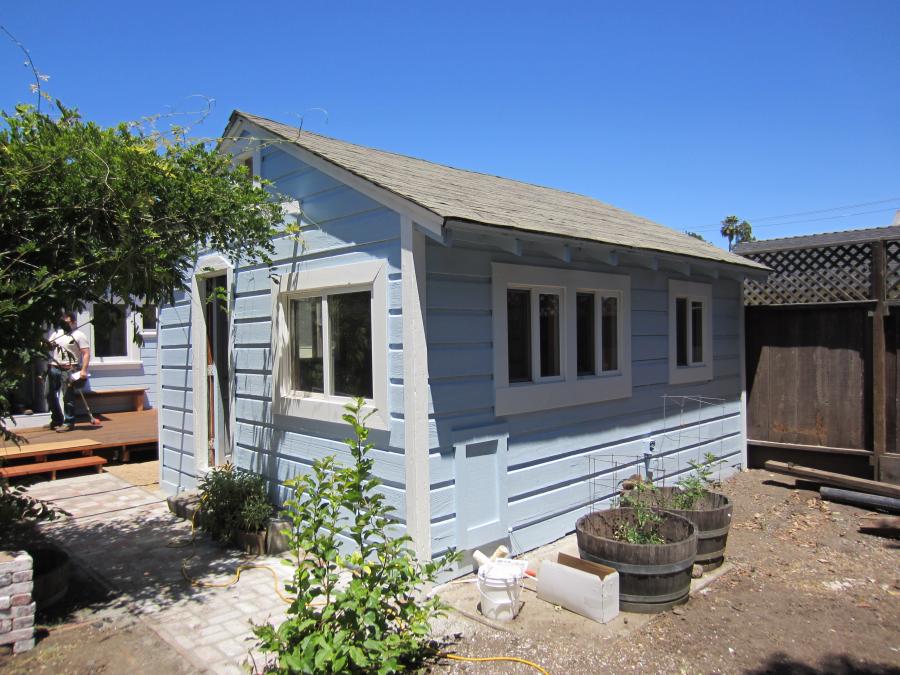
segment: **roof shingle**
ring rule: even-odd
[[[761,265],[662,225],[586,196],[481,173],[449,167],[423,160],[340,141],[244,112],[235,111],[231,118],[241,117],[265,130],[416,204],[432,212],[446,221],[456,220],[534,233],[556,235],[587,242],[595,242],[626,249],[638,249],[687,256],[713,262],[765,270]]]

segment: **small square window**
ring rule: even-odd
[[[274,299],[272,333],[274,359],[273,370],[273,406],[275,414],[342,424],[348,398],[361,396],[365,401],[363,412],[373,414],[369,420],[370,429],[389,429],[390,402],[388,398],[388,307],[386,287],[386,264],[382,261],[374,260],[290,273],[271,279]]]

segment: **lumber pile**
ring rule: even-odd
[[[766,461],[764,465],[765,469],[822,484],[819,491],[824,500],[846,503],[861,507],[896,513],[900,513],[900,486],[881,481],[870,480],[777,461]],[[859,531],[883,536],[896,537],[900,536],[900,517],[872,513],[863,516],[859,524]]]

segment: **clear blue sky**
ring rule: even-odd
[[[51,76],[47,89],[90,118],[105,124],[194,105],[193,93],[214,97],[217,107],[200,132],[215,137],[235,107],[290,123],[305,113],[305,128],[334,137],[453,165],[587,194],[679,229],[696,229],[721,244],[714,227],[728,213],[752,220],[759,238],[890,224],[900,196],[900,1],[876,1],[538,3],[434,2],[85,2],[19,2],[0,10],[0,22],[28,46],[40,70]],[[29,75],[14,44],[0,41],[0,103],[5,110],[29,97]],[[761,218],[890,199],[878,204],[776,220]]]

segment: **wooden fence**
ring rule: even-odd
[[[898,354],[900,340],[900,242],[874,241],[846,245],[744,254],[775,269],[767,282],[749,282],[745,285],[749,446],[756,449],[756,463],[775,457],[883,479],[883,473],[894,475],[900,465],[900,400],[900,360]],[[816,462],[812,462],[808,453],[815,453]]]

